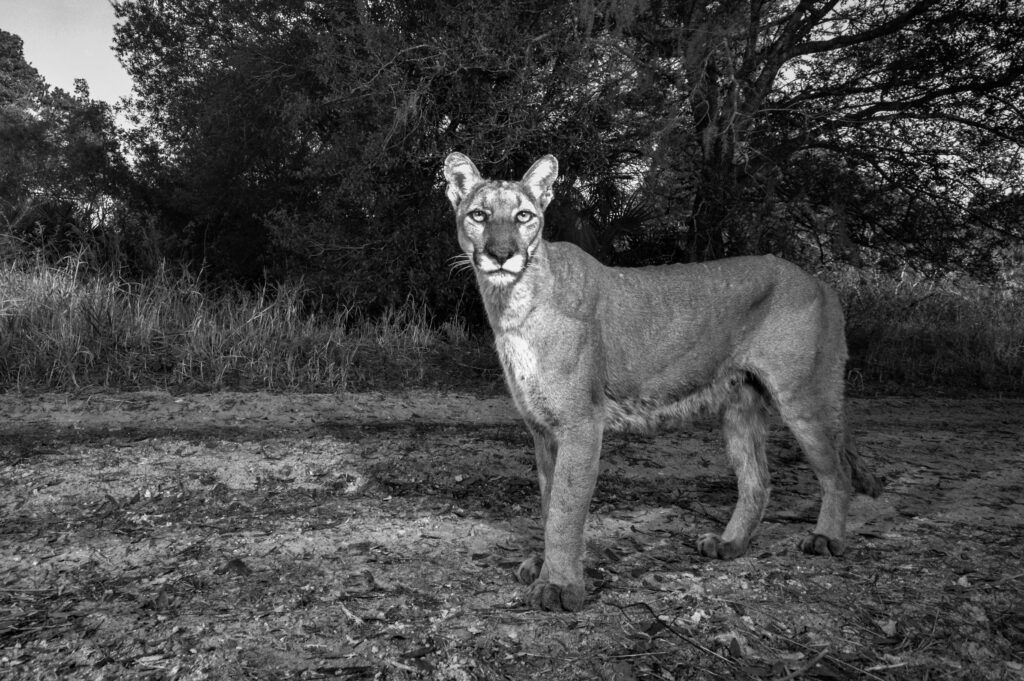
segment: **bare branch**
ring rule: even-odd
[[[787,58],[831,51],[845,47],[866,43],[888,35],[892,35],[906,28],[916,19],[941,2],[941,0],[919,0],[903,13],[879,26],[851,35],[841,35],[825,40],[813,40],[794,45],[788,53]]]

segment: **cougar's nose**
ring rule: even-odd
[[[502,265],[514,255],[516,251],[515,244],[509,241],[504,241],[498,242],[494,241],[490,241],[485,244],[484,250],[485,254],[492,258],[498,265]]]

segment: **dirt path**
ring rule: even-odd
[[[537,613],[521,607],[510,569],[538,544],[537,501],[530,442],[507,399],[419,392],[405,395],[126,394],[0,396],[0,678],[107,678],[608,679],[745,678],[1022,679],[1024,667],[1024,400],[854,400],[850,417],[863,454],[888,481],[882,498],[855,500],[850,551],[840,560],[799,555],[795,540],[814,523],[817,486],[788,434],[776,425],[769,439],[775,490],[762,532],[749,556],[727,563],[703,559],[693,548],[696,535],[724,524],[736,496],[714,423],[698,422],[684,433],[609,438],[588,529],[588,607],[574,615]]]

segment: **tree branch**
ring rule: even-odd
[[[896,33],[907,27],[914,20],[942,1],[940,0],[919,0],[904,13],[878,26],[853,35],[841,35],[825,40],[814,40],[795,45],[788,55],[787,59],[802,55],[806,55],[830,51],[867,42]]]

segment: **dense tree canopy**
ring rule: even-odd
[[[655,158],[654,170],[675,168],[692,179],[694,189],[679,225],[686,258],[698,259],[742,252],[781,251],[797,258],[870,255],[873,259],[943,268],[953,263],[981,269],[999,242],[1021,234],[998,233],[973,203],[979,197],[1021,192],[1021,143],[1024,139],[1024,8],[1012,3],[993,1],[890,0],[867,2],[633,2],[622,0],[595,18],[637,40],[639,60],[674,76],[679,118],[668,130],[678,141]],[[623,20],[615,12],[634,11]]]
[[[113,117],[108,105],[90,99],[87,84],[79,80],[74,94],[50,88],[34,68],[24,60],[21,38],[0,29],[0,256],[31,250],[56,257],[76,248],[91,247],[107,250],[115,230],[107,230],[114,212],[119,208],[115,199],[126,185],[127,168],[120,153]]]
[[[88,162],[91,192],[115,182],[134,213],[159,230],[159,251],[222,276],[247,279],[299,277],[329,299],[370,310],[413,296],[446,313],[458,308],[472,283],[448,272],[455,241],[438,168],[451,150],[465,151],[489,176],[516,176],[543,152],[558,155],[563,173],[548,218],[549,237],[574,241],[608,263],[640,264],[773,251],[815,268],[839,262],[939,272],[954,268],[987,274],[1022,241],[1024,110],[1024,5],[1002,0],[723,0],[518,0],[487,4],[466,0],[119,0],[116,50],[136,82],[130,146],[134,173],[116,181],[117,163]],[[65,125],[60,135],[103,141],[106,158],[115,159],[106,114],[81,93],[48,105],[65,113],[42,120],[27,114],[47,91],[8,37],[0,59],[3,134],[34,150],[17,158],[53,158],[38,127]],[[3,191],[22,207],[38,169],[6,167],[0,183],[16,178],[22,193]],[[75,187],[76,170],[56,183]]]
[[[180,219],[196,257],[249,271],[296,272],[319,286],[333,287],[351,304],[397,303],[412,292],[442,306],[453,306],[463,294],[465,281],[449,287],[446,261],[452,254],[451,219],[438,185],[440,160],[456,147],[475,155],[493,174],[521,173],[533,158],[554,148],[562,158],[569,196],[591,187],[615,189],[626,164],[641,162],[652,117],[644,110],[658,104],[640,99],[631,91],[629,63],[607,43],[579,33],[570,5],[543,0],[484,7],[474,2],[355,3],[247,2],[131,2],[117,8],[126,20],[118,45],[138,86],[142,129],[148,134],[155,200]]]

